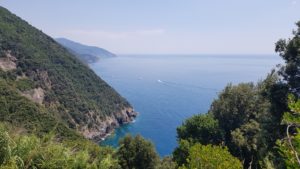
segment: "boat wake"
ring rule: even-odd
[[[157,82],[163,84],[170,86],[181,87],[195,88],[203,90],[208,90],[217,91],[215,92],[219,91],[219,89],[206,87],[202,86],[187,84],[179,83],[168,81],[163,81],[159,79],[158,78]]]

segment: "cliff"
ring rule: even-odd
[[[84,135],[85,138],[91,139],[97,142],[101,141],[113,132],[115,128],[120,127],[120,125],[126,124],[132,122],[137,115],[137,111],[136,113],[132,108],[128,107],[116,113],[112,116],[107,116],[104,121],[98,118],[97,119],[90,118],[93,117],[94,116],[94,112],[90,112],[88,113],[89,119],[93,120],[92,124],[94,125],[92,127],[88,127],[87,125],[80,128],[80,132]]]

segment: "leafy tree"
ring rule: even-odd
[[[120,167],[118,163],[118,160],[116,158],[109,154],[109,155],[102,160],[101,160],[99,165],[96,165],[98,166],[94,168],[105,169],[120,169]]]
[[[254,158],[258,156],[257,151],[263,147],[258,148],[262,141],[261,133],[260,117],[265,116],[269,113],[270,104],[269,101],[260,95],[261,86],[260,84],[256,85],[252,83],[242,83],[235,86],[229,84],[212,104],[211,108],[209,112],[219,123],[221,130],[223,130],[225,137],[224,141],[225,145],[229,147],[230,152],[244,161],[245,167],[253,163],[254,166],[259,162]],[[247,144],[251,143],[251,145]]]
[[[187,159],[189,155],[189,150],[190,148],[193,144],[186,140],[179,140],[178,147],[176,147],[173,153],[173,160],[177,162],[176,163],[180,166],[187,163]]]
[[[178,139],[190,140],[190,141],[194,142],[198,142],[202,144],[217,144],[221,143],[222,139],[222,133],[219,127],[219,125],[218,120],[214,119],[211,115],[205,114],[201,114],[199,115],[195,115],[192,117],[186,120],[181,126],[177,128],[177,134]]]
[[[260,151],[260,149],[264,148],[262,144],[262,137],[261,132],[262,128],[258,122],[254,120],[250,120],[249,122],[245,124],[231,132],[232,140],[232,144],[237,150],[238,151],[234,153],[239,153],[240,158],[242,159],[249,159],[249,166],[255,166],[259,159],[258,151]],[[247,161],[244,162],[248,162],[248,160]]]
[[[286,39],[282,39],[277,42],[276,45],[275,51],[279,53],[281,57],[285,60],[285,64],[282,68],[280,72],[281,72],[281,74],[288,83],[292,92],[297,93],[299,96],[300,92],[300,66],[299,68],[300,62],[300,21],[296,23],[297,27],[297,28],[293,33],[293,37],[290,39],[284,40]]]
[[[290,94],[289,99],[289,106],[290,110],[289,112],[285,112],[283,118],[282,123],[286,125],[286,136],[283,140],[278,140],[277,142],[279,149],[280,154],[282,157],[288,169],[289,168],[299,168],[300,166],[300,159],[299,155],[300,151],[300,100],[296,100],[294,96]]]
[[[242,168],[242,164],[237,158],[232,156],[228,151],[226,147],[209,145],[202,145],[198,143],[194,145],[189,149],[189,155],[187,161],[187,163],[180,167],[178,168],[183,169],[240,169]]]
[[[156,167],[156,169],[175,169],[177,168],[177,164],[173,161],[171,157],[164,157]]]
[[[123,139],[120,140],[120,146],[117,152],[119,163],[122,169],[154,169],[158,163],[158,156],[153,145],[150,141],[146,140],[139,135],[138,135],[134,137],[130,135],[126,135]]]
[[[227,86],[225,88],[216,100],[212,104],[209,113],[212,114],[215,119],[218,120],[220,126],[225,132],[226,140],[230,140],[231,136],[230,131],[240,127],[247,122],[252,118],[256,118],[259,112],[260,106],[261,100],[256,96],[256,89],[254,83],[242,83],[235,86],[230,84]]]
[[[287,101],[288,95],[288,86],[280,80],[280,78],[277,73],[273,70],[262,83],[259,83],[259,94],[270,102],[270,106],[268,112],[264,114],[260,115],[259,119],[260,125],[263,129],[263,134],[265,138],[267,138],[265,141],[267,145],[274,146],[274,144],[270,144],[270,143],[274,143],[278,138],[282,138],[283,137],[284,125],[281,124],[282,118],[285,111],[288,111]]]

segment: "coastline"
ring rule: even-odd
[[[132,107],[125,107],[120,111],[112,114],[112,116],[107,116],[106,115],[105,120],[100,120],[99,116],[95,119],[90,119],[92,120],[94,125],[90,127],[87,126],[89,125],[86,125],[80,128],[79,131],[84,137],[98,143],[105,140],[105,139],[113,134],[116,128],[122,127],[122,125],[128,124],[134,122],[138,114]],[[90,112],[89,114],[88,112],[88,117],[91,118],[94,116],[94,112]]]

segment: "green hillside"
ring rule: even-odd
[[[45,131],[52,127],[57,123],[63,126],[61,130],[70,128],[75,129],[84,135],[85,137],[97,140],[115,127],[131,121],[137,115],[133,111],[129,103],[112,88],[96,75],[93,71],[83,64],[73,55],[51,38],[2,7],[0,9],[0,80],[1,90],[0,121],[8,121],[30,130],[34,128],[39,131]]]

